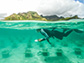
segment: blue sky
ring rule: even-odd
[[[76,0],[74,1],[80,1],[78,2],[84,3],[84,0]]]

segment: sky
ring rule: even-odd
[[[12,15],[10,14],[16,13],[16,14],[20,12],[23,13],[21,12],[35,11],[39,14],[42,15],[40,14],[45,15],[55,15],[67,17],[73,15],[71,16],[75,15],[79,15],[77,16],[84,18],[84,0],[0,0],[0,17],[7,16]]]
[[[84,3],[84,0],[76,0],[74,1],[80,1],[78,2]]]

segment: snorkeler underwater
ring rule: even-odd
[[[74,59],[70,58],[73,57],[77,59],[78,60],[84,61],[82,60],[83,58],[83,51],[84,43],[83,45],[84,38],[82,37],[84,37],[83,20],[77,21],[79,20],[72,21],[74,20],[70,21],[67,22],[65,21],[57,22],[44,22],[43,24],[43,21],[37,21],[39,22],[33,21],[34,22],[28,21],[24,21],[26,22],[22,21],[23,22],[18,21],[19,22],[15,21],[14,22],[12,21],[1,21],[0,24],[0,51],[1,49],[0,54],[1,52],[0,57],[1,61],[0,62],[4,63],[6,61],[10,63],[10,62],[14,62],[14,61],[19,63],[21,62],[23,63],[28,62],[32,63],[35,62],[39,63],[40,62],[51,63],[51,62],[55,63],[55,62],[59,63],[63,62],[65,63],[69,63],[73,62]],[[27,59],[29,59],[34,59],[31,61]],[[37,62],[37,60],[39,57],[40,59]],[[76,23],[74,22],[76,21]]]
[[[40,42],[46,40],[47,40],[50,45],[51,45],[51,44],[49,40],[50,37],[54,38],[54,37],[59,39],[62,40],[64,38],[62,37],[67,37],[72,31],[76,31],[78,33],[83,33],[84,31],[76,29],[63,29],[63,32],[62,32],[55,30],[55,27],[53,30],[53,27],[51,31],[47,29],[37,29],[37,31],[41,33],[41,34],[45,36],[45,38],[43,38],[35,40],[35,42]],[[67,32],[65,31],[70,30]],[[66,33],[65,34],[65,32],[66,32]]]

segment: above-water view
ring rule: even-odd
[[[10,21],[4,20],[6,21],[0,21],[0,63],[84,63],[84,19],[71,19],[73,20],[64,21],[66,20],[58,21],[52,21],[54,22],[50,21],[49,22],[47,21],[27,20],[18,20]]]

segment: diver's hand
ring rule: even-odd
[[[40,42],[44,39],[38,39],[36,40],[34,41],[36,42]]]
[[[43,39],[38,39],[39,42],[43,41],[41,40]]]

